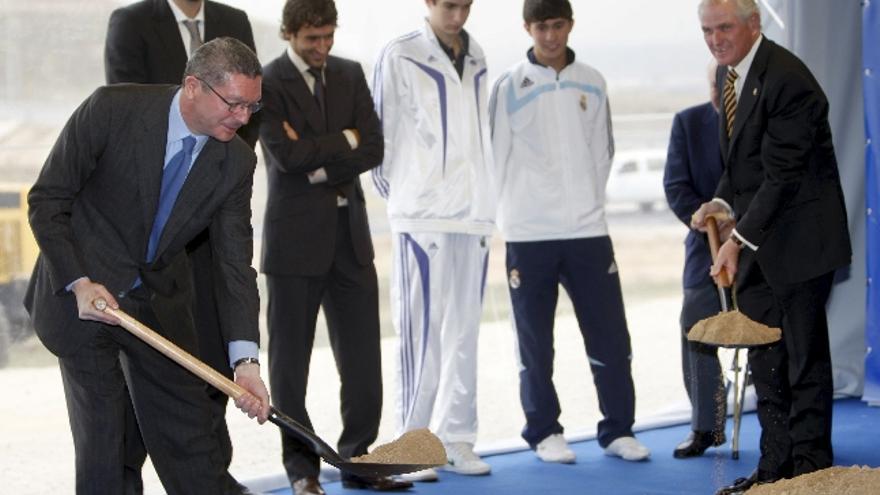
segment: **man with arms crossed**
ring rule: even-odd
[[[381,167],[373,170],[374,186],[387,201],[393,239],[392,318],[400,339],[399,380],[397,410],[400,433],[428,426],[445,444],[449,460],[444,469],[467,475],[489,474],[491,468],[472,451],[477,433],[476,380],[478,335],[490,238],[494,216],[489,183],[486,60],[475,40],[463,28],[473,0],[425,0],[429,13],[423,28],[393,40],[384,50],[375,68],[373,89],[376,108],[383,125],[385,157]],[[430,469],[408,476],[418,480],[437,480],[437,471]]]
[[[605,188],[614,152],[607,93],[603,77],[594,68],[575,60],[575,54],[566,44],[574,23],[569,0],[525,0],[523,10],[525,28],[534,41],[526,59],[503,73],[493,89],[490,106],[499,227],[506,242],[508,275],[520,366],[520,398],[527,421],[521,435],[545,462],[574,463],[576,454],[568,448],[559,419],[560,407],[553,381],[553,330],[559,283],[567,291],[573,303],[595,383],[603,418],[598,425],[598,441],[606,454],[632,461],[645,460],[651,453],[633,435],[635,400],[631,371],[631,350],[618,273],[604,215]]]
[[[270,385],[276,405],[299,422],[312,428],[305,404],[310,360],[319,308],[323,306],[330,340],[340,377],[343,428],[337,450],[346,458],[365,454],[378,435],[382,404],[382,387],[377,277],[373,261],[373,249],[359,174],[380,164],[383,148],[381,129],[360,64],[331,55],[338,14],[333,0],[288,0],[283,8],[282,35],[289,43],[287,50],[264,68],[264,106],[260,137],[267,163],[269,189],[264,225],[262,270],[267,276]],[[295,495],[319,495],[324,493],[318,480],[320,461],[307,445],[282,433],[282,458]],[[408,488],[412,483],[387,477],[361,477],[342,472],[344,487],[387,490]]]
[[[720,226],[730,234],[721,247],[712,271],[714,277],[723,268],[734,280],[740,310],[751,319],[782,330],[781,342],[749,350],[749,360],[757,395],[758,418],[761,425],[760,459],[755,472],[718,491],[718,495],[742,494],[752,486],[804,474],[831,466],[834,460],[831,439],[833,383],[825,306],[831,289],[835,270],[850,263],[851,253],[846,214],[828,118],[829,105],[823,91],[807,67],[797,57],[762,35],[760,13],[754,0],[702,0],[698,11],[704,38],[719,66],[715,82],[722,96],[720,143],[725,169],[712,202],[704,203],[695,214],[691,225],[704,230],[707,215],[723,215],[734,219]]]

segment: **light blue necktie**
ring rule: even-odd
[[[146,262],[150,263],[154,260],[163,229],[172,211],[178,195],[186,179],[192,160],[192,153],[197,140],[192,136],[188,136],[183,139],[183,148],[173,156],[163,171],[158,210],[155,217],[149,240]]]

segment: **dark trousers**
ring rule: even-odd
[[[712,431],[724,431],[726,412],[726,398],[721,368],[716,347],[687,340],[687,334],[698,321],[716,315],[721,309],[718,290],[709,278],[704,283],[694,287],[685,288],[680,322],[681,326],[682,364],[684,383],[692,408],[691,428],[695,431],[707,432]]]
[[[323,306],[330,341],[341,383],[341,410],[343,429],[338,442],[338,452],[345,458],[364,454],[377,437],[382,408],[382,390],[377,278],[374,264],[360,265],[354,255],[346,208],[340,208],[334,259],[327,273],[320,276],[288,276],[267,274],[268,291],[269,375],[273,400],[276,407],[307,427],[312,428],[305,401],[311,355],[319,306]],[[282,432],[282,459],[290,481],[319,475],[319,458],[302,442]]]
[[[527,420],[521,436],[533,447],[547,436],[564,431],[558,420],[561,411],[557,394],[552,380],[554,353],[554,321],[560,283],[572,300],[589,361],[603,419],[598,422],[598,441],[603,448],[617,438],[632,435],[631,427],[634,421],[635,397],[631,371],[631,345],[623,305],[620,283],[610,237],[600,237],[556,241],[514,242],[507,243],[507,266],[512,306],[522,369],[520,373],[520,399]]]
[[[211,407],[204,391],[204,382],[121,328],[104,327],[93,340],[71,355],[59,359],[76,455],[76,494],[125,493],[127,472],[125,455],[129,440],[126,436],[126,405],[132,403],[146,448],[152,457],[154,466],[168,494],[206,494],[229,493],[225,485],[226,473],[218,443],[210,427]],[[146,290],[140,289],[133,295],[120,300],[123,310],[164,335],[149,305]],[[195,336],[175,333],[172,341],[191,352],[196,347]]]
[[[213,267],[209,231],[206,229],[187,246],[192,269],[195,291],[194,318],[197,335],[197,357],[211,367],[230,379],[234,378],[228,359],[227,344],[221,333],[214,294]],[[141,472],[147,454],[131,404],[128,404],[126,419],[125,468],[125,495],[139,495],[143,493],[143,485]],[[228,401],[228,395],[205,383],[204,387],[209,398],[212,411],[211,426],[219,443],[224,464],[228,469],[232,459],[232,445],[225,417]],[[227,473],[227,484],[233,493],[240,489],[237,482]]]
[[[769,476],[792,477],[831,466],[833,461],[831,437],[833,389],[831,358],[825,307],[833,280],[833,272],[800,283],[771,285],[765,279],[751,251],[743,250],[740,258],[737,285],[740,310],[752,319],[782,329],[782,339],[779,343],[749,350],[749,360],[756,389],[758,416],[762,428],[760,444],[761,456],[758,468]]]

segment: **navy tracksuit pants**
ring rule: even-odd
[[[632,435],[635,405],[634,388],[631,373],[631,346],[623,305],[620,283],[610,238],[605,236],[579,239],[507,243],[506,264],[520,360],[520,399],[527,420],[522,435],[532,448],[546,437],[564,431],[559,420],[561,409],[552,379],[554,354],[554,321],[560,283],[572,301],[589,361],[603,419],[598,424],[598,442],[603,448],[619,437]]]

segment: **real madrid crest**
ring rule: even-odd
[[[581,108],[584,113],[587,109],[587,96],[586,94],[582,94],[580,98],[580,102],[579,103]]]
[[[518,289],[521,284],[520,275],[517,269],[512,269],[509,274],[509,284],[512,289]]]

